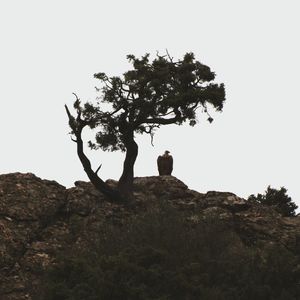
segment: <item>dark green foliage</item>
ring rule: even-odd
[[[244,245],[236,234],[226,225],[222,221],[208,218],[200,220],[197,224],[187,221],[187,216],[172,209],[164,206],[158,210],[150,212],[126,222],[123,226],[108,224],[103,224],[99,231],[99,239],[90,241],[90,248],[80,251],[73,251],[67,250],[63,253],[57,265],[48,272],[44,278],[44,282],[38,295],[38,300],[132,300],[169,299],[180,300],[184,299],[223,300],[276,300],[283,299],[296,300],[300,292],[299,280],[300,274],[296,269],[297,263],[295,256],[279,245],[264,245],[254,248],[249,248]]]
[[[280,190],[274,189],[269,186],[265,192],[265,194],[250,195],[248,199],[248,200],[252,202],[274,207],[278,212],[284,216],[289,217],[295,216],[296,210],[298,207],[286,193],[287,193],[287,189],[283,187],[280,188]]]
[[[78,98],[74,104],[74,108],[81,112],[81,115],[89,127],[99,129],[96,135],[95,142],[89,142],[90,147],[94,149],[99,148],[112,151],[119,150],[125,151],[124,138],[128,132],[154,134],[154,129],[162,125],[175,124],[179,125],[186,121],[193,127],[196,123],[196,111],[199,107],[208,114],[208,106],[209,104],[218,111],[222,110],[225,99],[225,92],[224,85],[213,83],[216,74],[207,66],[195,60],[193,53],[186,53],[182,60],[175,61],[168,55],[163,56],[159,55],[151,62],[149,53],[137,59],[134,55],[127,55],[128,60],[134,67],[120,76],[109,77],[104,73],[98,73],[93,76],[101,82],[102,87],[97,89],[102,93],[97,104],[85,103],[82,107]],[[108,104],[111,109],[103,110],[102,103]],[[208,115],[209,123],[214,120]]]

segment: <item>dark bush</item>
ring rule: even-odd
[[[289,217],[295,216],[296,212],[296,210],[298,207],[286,193],[287,193],[287,189],[283,187],[280,188],[280,190],[274,189],[269,186],[265,192],[265,194],[250,195],[248,199],[248,200],[252,202],[274,207],[278,212],[284,216]]]
[[[165,206],[155,211],[149,212],[128,221],[122,226],[105,223],[99,231],[99,242],[90,241],[90,248],[83,250],[65,249],[58,261],[57,265],[45,274],[37,299],[41,300],[144,300],[157,299],[192,300],[196,299],[211,300],[272,300],[283,299],[296,300],[300,292],[299,281],[300,277],[295,268],[297,264],[295,258],[288,250],[277,245],[266,245],[255,248],[246,247],[230,227],[219,220],[210,218],[200,219],[193,223],[187,219],[186,215],[169,207]]]

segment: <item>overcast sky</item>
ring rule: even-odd
[[[168,148],[174,158],[174,175],[193,189],[203,193],[209,190],[230,191],[242,197],[264,192],[268,185],[277,188],[285,186],[293,200],[300,206],[299,163],[300,148],[299,137],[299,74],[300,64],[299,33],[300,23],[298,1],[287,0],[281,1],[272,0],[248,1],[237,0],[203,1],[136,0],[116,1],[18,0],[2,0],[0,6],[0,70],[1,132],[0,173],[21,172],[31,172],[42,178],[55,180],[68,187],[73,185],[74,181],[87,179],[76,155],[75,145],[70,139],[64,104],[71,106],[74,100],[72,93],[76,92],[83,101],[93,101],[97,95],[94,88],[97,83],[93,77],[94,73],[105,72],[109,75],[120,75],[130,67],[126,59],[127,54],[142,55],[147,52],[154,56],[157,51],[164,53],[166,47],[174,58],[179,59],[187,52],[193,51],[197,59],[210,67],[217,74],[216,81],[226,85],[226,102],[222,113],[212,113],[215,120],[211,125],[206,120],[206,115],[199,114],[199,123],[196,127],[182,126],[170,126],[161,128],[157,133],[152,148],[149,137],[136,137],[139,144],[139,155],[135,169],[135,176],[157,175],[156,157]],[[87,152],[95,168],[102,162],[101,176],[105,179],[120,177],[124,153]]]

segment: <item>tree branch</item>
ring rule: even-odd
[[[72,94],[76,97],[76,101],[80,101],[80,100],[76,93],[73,92]]]
[[[101,169],[102,165],[101,163],[100,165],[95,172],[95,174],[98,174],[98,171]]]
[[[161,117],[169,115],[172,113],[176,114],[175,113],[174,110],[171,110],[171,111],[164,114],[160,114],[157,116]]]
[[[101,192],[108,197],[110,201],[115,202],[120,202],[124,201],[124,199],[119,192],[113,189],[104,182],[97,174],[100,169],[102,164],[97,168],[96,172],[92,171],[91,163],[87,156],[85,155],[83,147],[83,141],[81,136],[82,128],[86,125],[84,120],[79,119],[78,122],[82,122],[81,123],[78,129],[76,124],[72,124],[74,120],[77,123],[66,105],[65,104],[65,108],[69,119],[69,123],[71,128],[76,136],[76,140],[72,139],[77,145],[77,154],[88,177],[94,186]]]
[[[166,48],[166,52],[169,59],[171,63],[173,63],[173,59],[170,55],[167,49]]]
[[[74,118],[71,114],[69,110],[67,105],[66,104],[64,105],[69,119],[69,121],[73,118]]]
[[[114,111],[108,114],[108,116],[112,116],[123,108],[123,106],[121,106]]]
[[[168,119],[161,118],[157,118],[145,119],[146,120],[142,123],[152,124],[156,124],[165,125],[172,124],[178,121],[182,121],[182,118],[176,116],[176,117]]]
[[[153,124],[155,125],[149,125],[147,130],[147,128],[144,129],[144,131],[145,133],[150,134],[151,140],[151,145],[154,147],[153,141],[154,137],[154,132],[152,132],[156,129],[154,128],[160,128],[160,126],[158,125]]]

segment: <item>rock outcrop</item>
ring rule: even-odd
[[[252,204],[232,193],[212,191],[203,194],[189,189],[183,182],[172,176],[156,176],[135,178],[134,184],[135,202],[128,205],[115,204],[105,201],[105,197],[95,189],[90,183],[81,181],[75,182],[75,187],[68,189],[54,181],[43,180],[30,173],[26,174],[16,173],[0,176],[0,300],[16,300],[31,299],[31,291],[39,285],[40,274],[54,263],[59,250],[69,245],[76,247],[85,247],[85,240],[94,236],[103,222],[112,222],[119,225],[125,220],[150,208],[155,207],[158,203],[167,202],[176,208],[187,211],[190,222],[196,222],[207,217],[225,220],[237,232],[245,244],[253,245],[257,243],[277,243],[283,245],[296,255],[300,254],[300,217],[283,217],[270,207]],[[116,181],[108,180],[108,184],[115,185]]]

